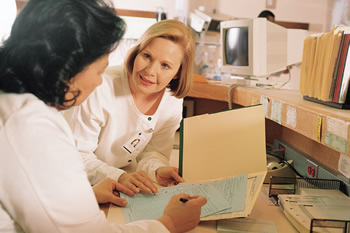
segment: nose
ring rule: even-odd
[[[145,70],[147,75],[151,76],[155,76],[157,73],[159,68],[156,62],[150,62],[146,68]]]

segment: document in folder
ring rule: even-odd
[[[210,114],[206,114],[183,119],[180,135],[179,173],[188,182],[201,182],[224,179],[230,177],[238,176],[242,174],[248,174],[247,181],[247,189],[245,199],[245,210],[229,213],[209,216],[201,219],[208,220],[241,217],[245,217],[249,215],[263,183],[267,170],[266,166],[265,137],[265,113],[263,105],[258,105]]]

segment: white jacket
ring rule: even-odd
[[[0,93],[0,205],[0,232],[18,232],[53,233],[60,232],[79,233],[83,232],[87,233],[94,232],[98,233],[113,232],[168,232],[164,226],[156,220],[136,222],[124,225],[111,225],[100,210],[85,171],[81,156],[75,147],[72,133],[67,123],[59,112],[54,108],[48,106],[31,94],[8,94]]]
[[[130,90],[127,76],[125,71],[122,66],[117,67],[111,67],[107,69],[104,76],[102,85],[95,89],[95,90],[84,103],[65,112],[65,116],[72,129],[77,148],[81,152],[89,179],[92,184],[96,184],[104,178],[109,177],[117,181],[124,172],[121,168],[128,166],[133,163],[137,163],[137,170],[143,169],[155,182],[155,170],[162,166],[169,166],[169,159],[172,149],[176,130],[179,128],[182,117],[182,106],[183,100],[172,96],[170,91],[167,89],[155,114],[151,116],[142,114],[137,108],[133,100]]]

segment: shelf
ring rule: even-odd
[[[263,89],[243,87],[238,87],[232,90],[232,102],[237,105],[246,106],[262,103],[265,107],[266,113],[266,118],[278,123],[278,124],[327,147],[337,152],[350,156],[350,147],[349,142],[350,132],[349,128],[350,122],[350,110],[337,109],[317,103],[304,100],[302,95],[298,91],[292,90],[283,90]],[[211,84],[195,83],[193,88],[188,96],[190,97],[224,101],[228,101],[228,86],[220,84]]]

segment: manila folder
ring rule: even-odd
[[[247,173],[248,175],[248,183],[246,197],[246,204],[245,211],[231,215],[229,217],[244,217],[249,215],[260,190],[267,171],[266,164],[265,120],[265,111],[263,105],[256,105],[242,108],[234,109],[216,113],[200,115],[183,119],[181,127],[180,138],[179,172],[186,182],[202,182],[236,176]],[[216,218],[227,218],[227,215]]]

